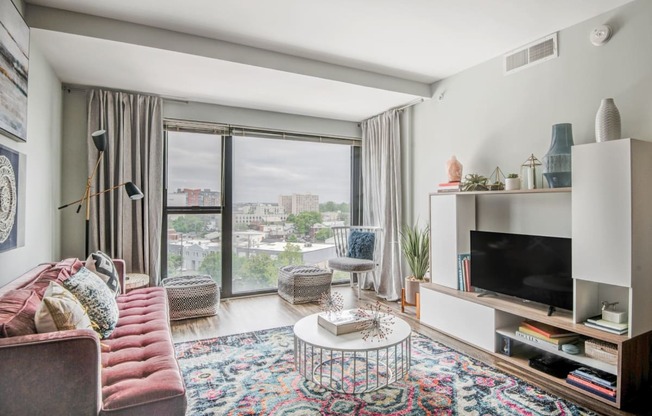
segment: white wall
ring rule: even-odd
[[[446,181],[445,161],[454,153],[464,166],[464,174],[477,173],[488,176],[497,165],[505,172],[519,172],[520,166],[533,152],[540,160],[549,148],[552,124],[572,122],[575,145],[594,141],[594,125],[595,115],[602,98],[613,97],[621,113],[624,137],[652,140],[652,18],[652,1],[638,0],[613,11],[561,31],[559,35],[560,57],[504,77],[502,57],[498,57],[433,85],[434,99],[414,107],[409,123],[414,135],[407,150],[412,164],[412,202],[412,218],[428,218],[428,193],[436,190],[437,183]],[[593,46],[588,39],[591,29],[605,22],[613,26],[615,33],[609,43],[600,47]]]
[[[353,137],[361,137],[361,132],[357,123],[327,119],[209,104],[164,100],[163,117],[199,121],[214,122],[306,133]],[[81,197],[84,189],[87,172],[86,160],[87,148],[86,126],[87,122],[85,90],[73,89],[63,93],[63,129],[62,182],[61,203],[75,200]],[[61,257],[82,257],[84,249],[84,218],[83,213],[76,214],[73,207],[64,210],[61,214],[62,229],[66,231],[61,236]]]
[[[59,223],[56,203],[60,198],[61,115],[61,83],[37,46],[31,41],[30,52],[28,90],[28,112],[27,143],[20,143],[0,135],[0,144],[9,147],[26,155],[25,238],[25,246],[0,254],[0,287],[40,263],[59,259]]]

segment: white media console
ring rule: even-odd
[[[516,373],[535,374],[547,384],[581,399],[589,398],[619,409],[628,403],[649,380],[652,331],[652,183],[652,143],[633,139],[573,146],[573,187],[553,189],[451,193],[434,193],[430,195],[431,259],[431,283],[421,285],[421,323],[431,327],[498,356],[503,366]],[[573,311],[558,311],[549,317],[547,306],[503,296],[478,297],[477,293],[457,291],[457,255],[470,252],[469,230],[477,230],[566,237],[572,237]],[[583,365],[618,375],[618,389],[615,403],[529,367],[528,359],[540,351],[537,345],[515,335],[515,331],[525,318],[569,330],[584,336],[610,342],[618,347],[618,359],[615,365],[588,357],[583,354],[571,355],[561,351],[555,353]],[[585,320],[600,313],[602,301],[619,302],[618,306],[629,313],[629,334],[615,335],[582,325]],[[511,357],[501,354],[505,337],[511,339],[514,346]]]

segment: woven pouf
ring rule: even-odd
[[[322,269],[312,266],[294,265],[279,268],[278,283],[278,294],[285,300],[293,304],[318,301],[324,292],[329,292],[332,279],[332,272],[328,270]]]
[[[162,284],[166,289],[168,297],[170,312],[170,320],[177,320],[216,315],[218,310],[220,298],[218,285],[210,276],[204,275],[192,275],[188,276],[171,277],[162,280]]]

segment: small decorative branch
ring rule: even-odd
[[[394,316],[392,313],[390,308],[382,305],[378,300],[375,304],[369,304],[364,308],[359,308],[355,316],[363,320],[361,324],[362,337],[365,341],[369,340],[372,342],[385,340],[393,332],[392,325],[394,325]]]

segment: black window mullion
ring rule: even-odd
[[[232,177],[233,159],[233,139],[231,135],[223,137],[223,171],[222,178],[223,182],[222,197],[223,204],[222,219],[222,293],[224,297],[229,297],[233,296],[233,279],[232,244],[233,217],[232,188],[233,181]]]

